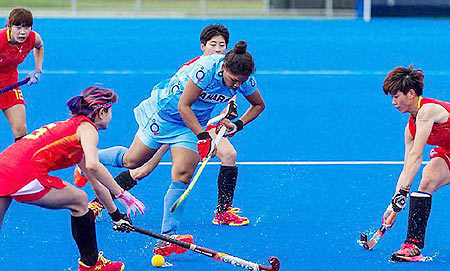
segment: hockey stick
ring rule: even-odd
[[[189,194],[192,189],[199,178],[203,170],[211,158],[212,158],[209,154],[207,157],[202,163],[200,167],[196,173],[188,187],[184,192],[174,203],[170,208],[170,212],[174,212],[174,211],[186,198]],[[220,142],[226,131],[226,128],[224,124],[220,129],[218,134],[216,138],[213,143],[216,147],[218,146]]]
[[[367,238],[367,234],[363,232],[361,235],[359,243],[361,246],[367,250],[372,250],[375,245],[376,245],[386,232],[387,228],[386,224],[389,225],[394,218],[396,217],[397,213],[398,212],[392,212],[390,216],[386,219],[386,223],[381,226],[374,234],[368,242]]]
[[[227,114],[221,114],[219,115],[215,117],[214,117],[207,122],[207,126],[214,123],[219,121],[226,117]]]
[[[0,90],[0,94],[2,94],[10,90],[14,89],[27,83],[31,79],[28,77],[26,78],[25,79],[14,84],[4,88]]]
[[[176,245],[181,247],[203,255],[217,260],[223,262],[249,270],[258,271],[258,270],[279,271],[280,263],[277,257],[272,256],[268,259],[271,266],[266,266],[251,262],[237,257],[202,247],[175,239],[150,231],[142,229],[133,225],[130,227],[126,226],[121,230],[128,231],[132,231],[175,244]],[[116,230],[118,230],[118,226],[114,226]]]

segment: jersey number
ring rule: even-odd
[[[52,123],[47,125],[46,125],[36,130],[32,133],[23,138],[30,139],[34,140],[38,138],[50,129],[56,126],[56,124]]]
[[[14,93],[15,93],[16,99],[20,100],[24,100],[23,97],[23,95],[20,89],[13,89]]]

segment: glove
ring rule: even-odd
[[[200,156],[201,161],[203,161],[207,156],[211,156],[214,154],[215,146],[211,137],[208,132],[202,132],[197,135],[198,140],[197,145],[198,152]]]
[[[136,211],[139,211],[140,214],[143,215],[146,208],[142,202],[137,199],[127,191],[124,190],[121,194],[119,194],[116,198],[126,209],[127,215],[130,216],[131,210],[135,216],[136,215]]]
[[[408,190],[401,188],[397,194],[396,193],[392,199],[392,207],[395,212],[399,212],[404,209],[405,209],[408,195],[409,194],[409,190]]]
[[[30,79],[29,80],[27,83],[27,85],[30,85],[35,84],[39,82],[40,76],[42,72],[41,70],[36,68],[25,77]]]
[[[398,193],[394,195],[391,202],[388,206],[382,218],[382,224],[385,225],[387,230],[391,229],[395,222],[396,218],[395,215],[391,220],[389,224],[387,220],[392,213],[394,212],[398,213],[406,207],[406,203],[409,192],[410,191],[402,188],[401,188]]]
[[[235,101],[234,100],[230,100],[229,103],[228,110],[225,117],[224,118],[231,120],[232,120],[238,117],[237,105]]]
[[[117,208],[116,211],[110,214],[109,214],[113,222],[114,222],[113,229],[114,230],[128,233],[133,230],[132,222],[130,218],[125,214],[120,212]]]
[[[235,135],[235,133],[243,129],[243,122],[240,120],[234,121],[236,122],[231,122],[227,119],[222,119],[217,125],[216,129],[216,133],[217,135],[224,124],[227,129],[227,130],[224,135],[224,136],[231,137]]]
[[[382,220],[382,225],[384,225],[388,231],[389,230],[393,227],[393,226],[396,220],[396,216],[393,217],[389,222],[389,224],[387,224],[387,220],[394,211],[392,207],[392,203],[390,204],[389,204],[386,210],[383,215]]]

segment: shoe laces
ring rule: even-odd
[[[402,253],[409,253],[414,250],[417,249],[416,245],[409,243],[403,243],[401,246],[401,248],[399,252]]]
[[[110,262],[111,262],[110,260],[106,259],[103,255],[103,251],[100,251],[99,253],[98,260],[102,262],[102,265],[105,265],[109,263]]]
[[[229,207],[230,208],[226,211],[228,212],[232,212],[230,213],[236,214],[241,213],[241,209],[237,207]]]
[[[88,208],[92,210],[94,213],[96,215],[100,213],[101,213],[102,209],[103,209],[103,205],[99,202],[95,201],[91,202],[88,203]]]

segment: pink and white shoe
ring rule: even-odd
[[[392,254],[392,260],[398,262],[415,262],[424,261],[425,259],[421,253],[419,248],[416,245],[408,243],[404,243],[401,245],[401,249],[396,252]]]

